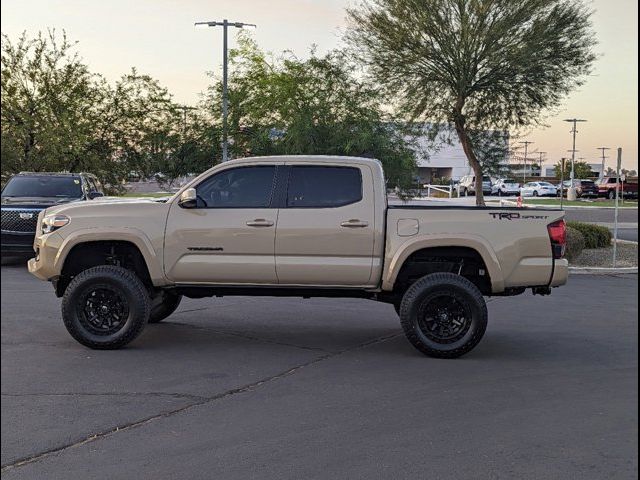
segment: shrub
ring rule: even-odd
[[[566,234],[566,250],[565,255],[567,259],[571,262],[575,260],[582,252],[585,247],[585,238],[583,234],[578,230],[568,226]]]
[[[585,243],[585,248],[604,248],[610,246],[612,237],[610,230],[608,228],[583,222],[568,222],[567,226],[579,231],[583,235]]]

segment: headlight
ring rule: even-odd
[[[42,232],[46,234],[50,233],[68,224],[71,220],[65,215],[57,214],[53,214],[44,217],[42,221]]]

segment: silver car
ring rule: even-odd
[[[494,183],[492,187],[492,194],[502,196],[516,196],[520,194],[520,184],[512,178],[501,178]]]

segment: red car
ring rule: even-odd
[[[616,177],[605,177],[595,182],[598,188],[598,196],[607,198],[612,200],[615,199],[616,193]],[[634,198],[638,198],[638,185],[637,181],[633,182],[626,181],[624,182],[620,181],[619,185],[621,196]]]

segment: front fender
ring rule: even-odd
[[[453,237],[446,235],[435,234],[433,235],[421,235],[418,239],[409,240],[401,245],[391,256],[386,258],[383,274],[382,289],[386,291],[391,291],[402,266],[412,253],[422,249],[438,247],[464,247],[473,249],[481,256],[487,268],[490,278],[493,293],[498,293],[504,290],[504,277],[496,254],[491,246],[483,237],[473,235],[457,236]]]
[[[67,236],[63,240],[53,262],[53,269],[56,275],[60,275],[66,258],[71,250],[77,245],[90,242],[103,241],[125,241],[134,244],[139,250],[143,257],[150,275],[152,283],[156,286],[168,284],[162,268],[162,252],[158,252],[153,246],[153,243],[143,231],[133,227],[121,227],[117,228],[109,227],[108,229],[94,228],[80,229],[72,232]]]

